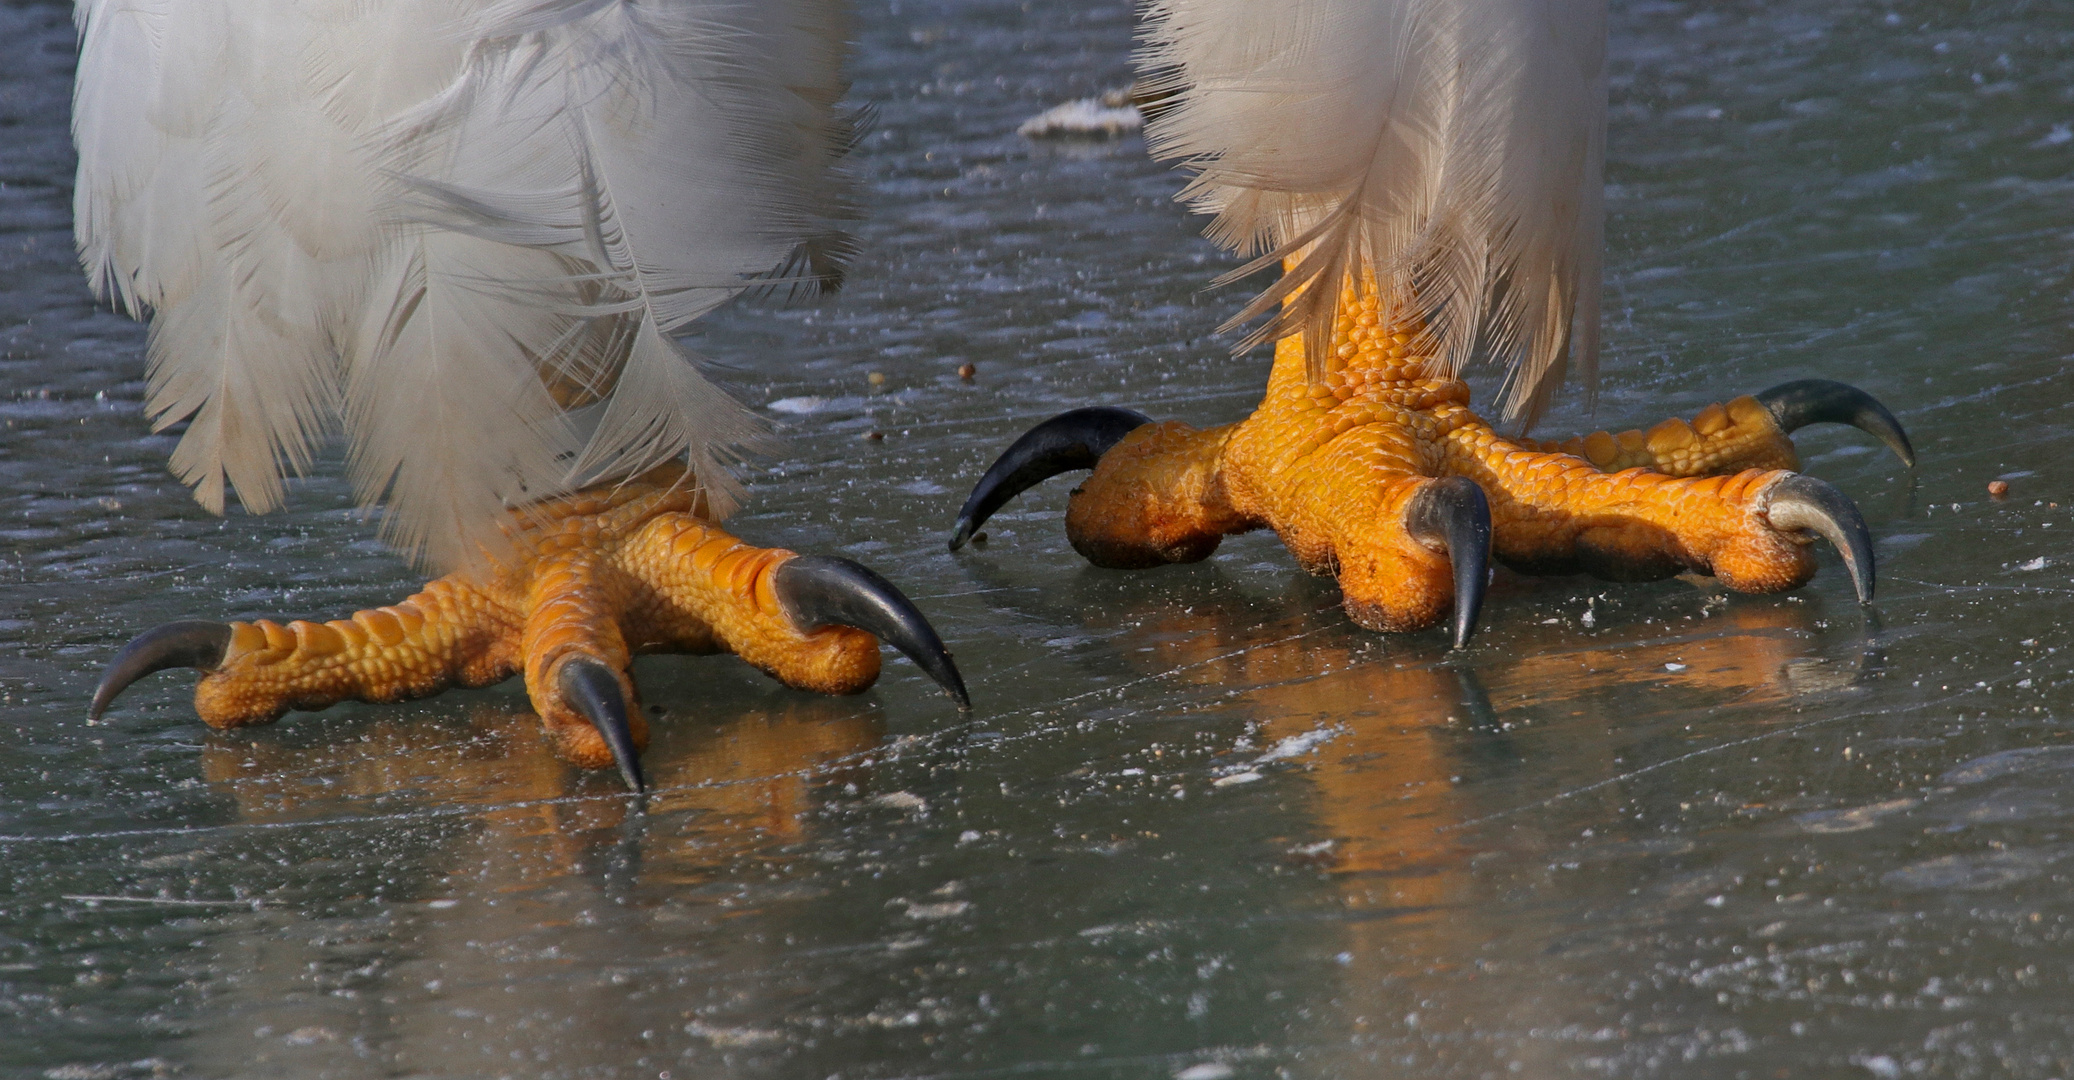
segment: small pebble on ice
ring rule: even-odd
[[[898,791],[876,796],[871,801],[873,805],[911,812],[925,811],[927,807],[926,799],[905,791]]]
[[[1687,664],[1671,662],[1664,665],[1665,669],[1670,672],[1679,672],[1687,669]]]
[[[1248,771],[1220,778],[1213,782],[1214,787],[1223,787],[1249,783],[1263,779],[1262,774],[1256,771]]]

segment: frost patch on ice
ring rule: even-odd
[[[876,796],[871,801],[872,805],[914,813],[927,813],[927,803],[925,799],[912,793],[904,791],[897,791]]]
[[[2037,877],[2066,856],[2067,850],[2018,849],[1992,852],[1981,855],[1952,855],[1921,861],[1883,875],[1882,883],[1902,889],[1971,891],[1992,889]]]
[[[2039,768],[2064,769],[2074,765],[2074,758],[2068,758],[2074,746],[2021,748],[1992,753],[1965,763],[1940,775],[1937,782],[1945,787],[1978,783]]]
[[[796,415],[807,415],[827,407],[827,400],[817,396],[798,396],[779,399],[769,402],[766,407],[773,412]]]
[[[1308,754],[1348,730],[1344,724],[1316,729],[1310,732],[1281,739],[1266,752],[1252,760],[1251,765],[1256,766]]]
[[[1119,934],[1147,935],[1162,932],[1171,928],[1171,924],[1164,920],[1139,920],[1134,922],[1122,924],[1105,924],[1087,928],[1077,931],[1080,937],[1098,940]]]
[[[1804,831],[1811,833],[1838,833],[1858,831],[1875,826],[1881,817],[1894,812],[1911,808],[1920,801],[1914,798],[1900,798],[1845,810],[1819,811],[1797,815],[1795,819]]]
[[[926,904],[908,903],[906,914],[911,918],[921,920],[936,920],[957,917],[967,912],[972,906],[969,901],[956,900],[942,903]]]
[[[1223,777],[1212,782],[1214,787],[1224,787],[1238,785],[1258,781],[1264,778],[1260,772],[1248,770],[1248,771]]]
[[[2050,559],[2040,556],[2014,566],[2016,571],[2034,571],[2043,569],[2050,565]]]
[[[749,1048],[779,1041],[784,1037],[777,1031],[747,1027],[722,1027],[709,1025],[695,1019],[684,1027],[687,1034],[706,1039],[715,1048]]]
[[[1173,1074],[1174,1080],[1225,1080],[1235,1075],[1235,1070],[1230,1066],[1221,1062],[1203,1062],[1178,1071]]]

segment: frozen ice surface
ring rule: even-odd
[[[0,1017],[0,1076],[1075,1077],[2067,1076],[2074,1072],[2074,744],[2066,545],[2074,534],[2074,421],[2066,372],[2074,214],[2074,19],[2065,5],[1623,2],[1614,8],[1605,372],[1596,415],[1566,397],[1547,432],[1642,426],[1795,377],[1842,378],[1885,399],[1912,431],[1924,465],[1911,477],[1856,431],[1811,427],[1798,437],[1806,466],[1859,500],[1880,543],[1880,601],[1862,612],[1831,553],[1811,586],[1784,596],[1500,575],[1473,647],[1359,631],[1268,536],[1238,537],[1206,564],[1130,574],[1090,569],[1063,540],[1064,476],[1006,507],[984,548],[944,550],[956,505],[995,454],[1028,425],[1067,407],[1108,402],[1204,424],[1243,416],[1266,373],[1212,332],[1246,292],[1203,287],[1235,262],[1203,242],[1139,139],[1032,142],[1015,128],[1042,109],[1130,82],[1128,4],[865,2],[853,98],[880,111],[853,158],[866,190],[862,257],[844,293],[804,306],[745,305],[702,327],[695,344],[787,443],[748,474],[754,502],[729,527],[752,542],[859,557],[908,591],[941,628],[972,685],[968,718],[895,654],[873,692],[840,700],[787,692],[728,657],[644,659],[638,673],[654,716],[645,814],[605,775],[574,774],[549,754],[515,685],[392,707],[348,706],[227,735],[194,722],[185,673],[154,675],[94,728],[83,707],[101,664],[135,630],[175,617],[330,616],[407,596],[418,580],[377,544],[328,460],[279,516],[208,518],[164,471],[171,442],[141,417],[143,330],[90,304],[70,246],[69,6],[21,0],[0,15]],[[1336,737],[1256,770],[1265,749],[1324,730]]]

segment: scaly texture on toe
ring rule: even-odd
[[[96,717],[130,681],[168,665],[195,666],[206,672],[196,691],[196,713],[219,729],[272,721],[291,709],[318,709],[345,700],[389,702],[427,696],[453,686],[484,686],[523,672],[530,697],[559,753],[579,766],[618,766],[636,788],[641,774],[631,757],[647,740],[628,666],[638,653],[732,653],[792,687],[834,694],[861,692],[879,676],[879,638],[916,658],[962,705],[967,700],[956,667],[926,621],[895,588],[854,564],[747,545],[705,521],[684,469],[672,465],[625,484],[603,486],[525,508],[511,517],[510,537],[517,556],[438,579],[404,602],[327,622],[179,624],[143,635],[112,664],[94,701]],[[786,574],[796,560],[815,568],[814,574]]]
[[[1819,532],[1843,549],[1861,599],[1871,598],[1872,558],[1855,508],[1826,484],[1788,471],[1798,464],[1787,432],[1803,423],[1837,419],[1874,431],[1902,453],[1908,444],[1896,421],[1861,392],[1833,383],[1792,384],[1783,413],[1760,396],[1739,398],[1649,430],[1541,442],[1507,439],[1469,409],[1468,384],[1441,373],[1423,326],[1405,307],[1389,305],[1373,284],[1342,292],[1322,377],[1313,382],[1302,334],[1281,339],[1263,402],[1240,423],[1199,430],[1181,422],[1146,423],[1115,440],[1070,498],[1066,527],[1073,546],[1098,566],[1132,568],[1207,558],[1225,534],[1272,527],[1306,570],[1339,578],[1349,615],[1366,627],[1388,631],[1420,630],[1456,612],[1456,642],[1465,641],[1481,596],[1485,554],[1531,574],[1586,572],[1614,580],[1649,580],[1688,571],[1712,575],[1738,590],[1764,592],[1798,587],[1815,571],[1807,543]],[[959,528],[969,533],[972,507],[992,508],[1049,473],[1010,451],[975,489]],[[1441,478],[1470,483],[1441,498]]]

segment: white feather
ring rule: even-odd
[[[1241,348],[1302,331],[1318,374],[1341,284],[1372,271],[1385,291],[1411,302],[1426,317],[1438,357],[1454,372],[1482,351],[1508,366],[1507,413],[1531,421],[1570,362],[1590,382],[1597,353],[1606,103],[1604,0],[1149,0],[1143,64],[1157,91],[1179,91],[1178,105],[1148,127],[1153,151],[1198,173],[1181,197],[1216,217],[1207,233],[1221,244],[1258,258],[1228,280],[1296,254],[1299,264],[1231,321],[1231,327],[1293,301],[1247,338]]]
[[[786,264],[802,245],[826,245],[849,210],[836,164],[848,136],[837,110],[846,27],[836,0],[77,0],[82,44],[74,116],[81,161],[75,208],[81,258],[99,294],[139,317],[153,316],[150,411],[161,427],[188,420],[173,468],[216,511],[232,487],[250,510],[278,504],[283,472],[301,470],[326,434],[344,425],[355,486],[365,502],[387,501],[389,538],[440,565],[463,564],[496,539],[505,508],[687,454],[716,509],[727,507],[731,455],[758,435],[751,417],[702,376],[670,335]],[[593,430],[565,414],[584,407],[603,416]]]

